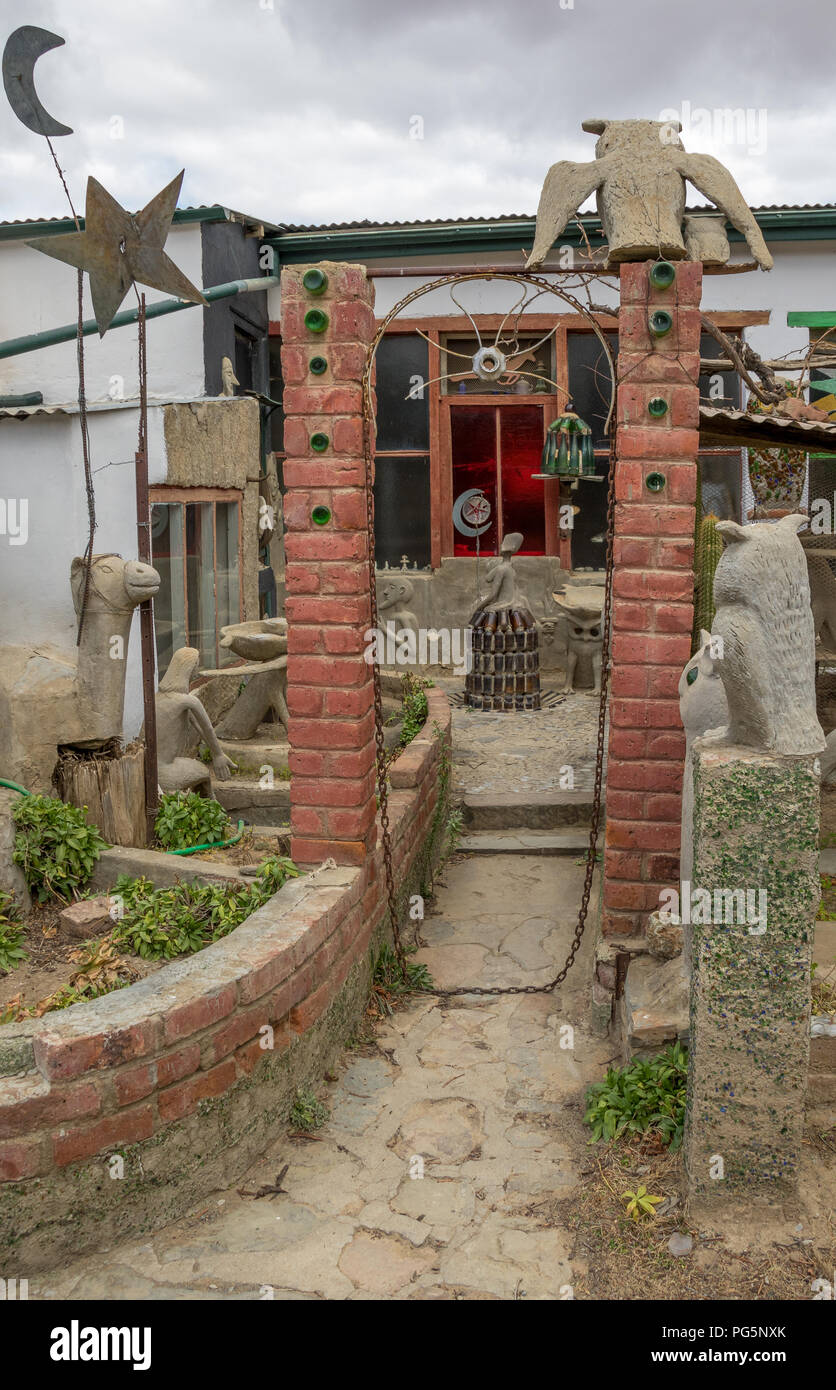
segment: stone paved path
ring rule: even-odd
[[[235,1189],[214,1193],[186,1217],[154,1235],[94,1254],[30,1282],[30,1297],[184,1299],[551,1299],[565,1297],[585,1271],[568,1231],[550,1221],[553,1199],[570,1195],[588,1153],[580,1123],[584,1091],[611,1055],[611,1044],[584,1034],[579,1022],[589,993],[588,941],[566,984],[554,995],[415,1000],[378,1026],[375,1043],[346,1053],[336,1081],[326,1088],[332,1118],[313,1140],[279,1138],[237,1185],[255,1191],[289,1162],[283,1197],[242,1198]],[[456,859],[446,867],[433,914],[423,922],[423,958],[438,985],[542,983],[562,964],[574,926],[584,870],[573,859],[498,855]]]
[[[538,711],[513,713],[490,713],[455,707],[452,714],[455,755],[453,786],[458,795],[514,792],[535,794],[557,791],[560,785],[561,767],[573,766],[575,790],[586,790],[593,786],[599,702],[597,698],[578,691],[569,695],[561,704]]]

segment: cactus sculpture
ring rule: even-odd
[[[692,646],[694,651],[700,646],[700,634],[703,630],[710,632],[715,613],[714,596],[714,576],[723,548],[722,534],[717,530],[718,518],[711,513],[701,518],[698,528],[695,550],[694,632]]]

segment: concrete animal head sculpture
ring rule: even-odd
[[[592,120],[583,121],[583,130],[599,135],[593,162],[560,161],[548,169],[538,208],[534,245],[525,268],[538,268],[570,219],[591,193],[596,192],[598,210],[609,247],[609,262],[616,263],[662,257],[678,261],[687,255],[682,235],[686,179],[715,204],[744,237],[758,265],[771,270],[773,262],[756,221],[729,171],[711,155],[686,153],[677,134],[678,124],[641,120]]]

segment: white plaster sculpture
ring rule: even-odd
[[[767,271],[774,264],[755,219],[731,174],[717,159],[705,154],[687,154],[678,136],[679,123],[665,123],[646,120],[613,120],[595,119],[582,122],[583,130],[599,135],[593,162],[559,161],[546,174],[538,209],[534,245],[525,269],[538,268],[572,217],[593,191],[609,249],[610,263],[638,261],[661,257],[677,261],[687,256],[682,231],[687,179],[716,206],[743,235],[757,263]]]
[[[602,618],[605,592],[602,586],[569,587],[561,594],[554,593],[554,599],[568,619],[566,673],[563,693],[568,693],[575,689],[575,679],[588,681],[591,665],[592,687],[586,691],[592,695],[600,694],[601,683],[603,639]]]
[[[155,701],[158,751],[158,782],[163,792],[193,791],[211,799],[212,793],[209,767],[193,755],[200,740],[206,741],[212,756],[212,769],[218,780],[226,780],[230,777],[233,764],[221,748],[206,710],[197,696],[190,693],[190,685],[198,669],[199,650],[187,647],[176,650],[159,685]]]
[[[94,748],[122,735],[128,643],[134,607],[157,594],[161,577],[150,565],[113,554],[93,555],[80,646],[64,649],[48,643],[0,647],[0,775],[41,794],[50,794],[59,745]],[[78,617],[84,596],[85,562],[79,556],[71,562],[70,581],[74,610]]]
[[[416,615],[407,606],[413,598],[414,588],[412,581],[395,572],[378,591],[378,618],[380,629],[385,633],[389,623],[393,625],[396,633],[403,630],[418,634],[419,624]]]
[[[816,713],[815,686],[815,634],[805,553],[796,533],[808,518],[796,513],[775,522],[760,522],[745,527],[728,520],[717,524],[726,546],[714,577],[715,616],[712,635],[723,642],[718,666],[729,707],[729,720],[721,741],[777,754],[797,756],[820,753],[826,744]]]

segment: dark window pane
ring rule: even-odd
[[[236,389],[236,394],[240,394],[245,390],[250,390],[254,388],[254,368],[255,340],[249,335],[236,327],[234,345],[235,356],[234,369],[239,384]]]
[[[544,482],[531,476],[540,472],[544,430],[543,411],[539,406],[504,406],[499,410],[503,525],[503,534],[520,531],[525,537],[519,554],[545,554]]]
[[[573,518],[573,527],[570,534],[571,542],[572,568],[580,570],[599,570],[604,568],[606,557],[607,481],[598,482],[580,478],[578,484],[568,494],[568,501],[579,509]],[[595,474],[609,475],[609,454],[597,453],[595,457]]]
[[[740,406],[740,379],[734,370],[723,372],[702,373],[699,378],[699,390],[701,402],[709,406],[737,408]],[[723,357],[725,353],[718,341],[711,334],[701,334],[700,357],[712,359]]]
[[[611,378],[610,367],[600,341],[594,333],[570,332],[567,336],[568,366],[568,383],[575,412],[592,427],[595,446],[600,446],[608,443],[604,430],[611,394]],[[617,354],[617,335],[605,334],[614,358]],[[559,403],[562,409],[565,403],[561,396]]]
[[[382,451],[411,450],[427,450],[429,446],[428,393],[425,384],[428,378],[428,343],[417,334],[396,334],[382,338],[376,355],[377,431],[376,448]]]
[[[454,555],[476,555],[476,537],[462,533],[455,522],[461,519],[461,508],[467,494],[479,489],[487,499],[491,508],[491,518],[488,528],[479,537],[480,553],[497,554],[496,437],[496,409],[488,406],[456,406],[451,409],[451,442],[454,506]]]
[[[416,560],[419,568],[430,565],[431,558],[429,458],[425,456],[377,457],[375,464],[375,554],[378,568],[386,563],[391,567],[400,567],[402,555],[407,555],[410,567]]]
[[[280,339],[273,337],[268,340],[269,362],[269,395],[272,400],[281,402],[283,398],[283,381],[280,352]],[[269,450],[282,453],[283,447],[284,412],[281,407],[267,407],[269,426]]]
[[[703,453],[698,456],[700,474],[702,515],[711,514],[722,520],[740,520],[741,510],[741,450],[724,453]]]
[[[186,645],[184,568],[183,564],[184,544],[183,526],[184,509],[181,503],[167,504],[155,503],[151,509],[152,561],[161,578],[160,590],[154,601],[154,625],[157,654],[158,677],[163,678],[174,651]]]

